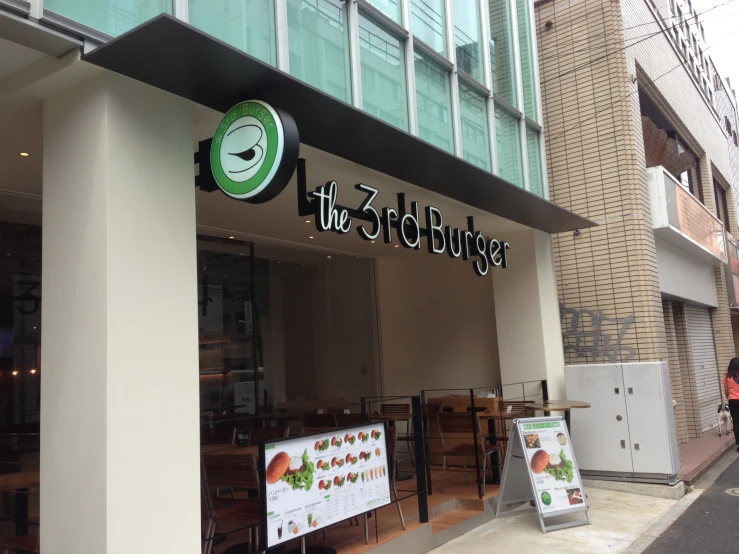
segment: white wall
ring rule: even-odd
[[[659,237],[655,237],[660,286],[660,291],[666,295],[712,307],[717,307],[717,296],[713,271],[713,267],[687,254]]]
[[[552,247],[551,236],[540,231],[528,231],[510,235],[505,238],[511,245],[508,255],[508,268],[494,271],[493,276],[500,357],[501,375],[504,384],[547,379],[550,399],[565,398],[564,369],[564,360]]]
[[[444,255],[433,256],[425,252],[417,252],[401,258],[381,258],[376,260],[381,346],[383,362],[383,391],[385,395],[416,395],[422,389],[478,387],[495,385],[500,379],[493,291],[490,277],[479,277],[474,273],[471,261],[453,260]]]
[[[43,292],[43,371],[41,403],[41,551],[47,554],[200,553],[199,402],[195,206],[192,153],[193,115],[190,103],[112,73],[108,73],[44,101]]]

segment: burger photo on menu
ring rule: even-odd
[[[309,460],[307,448],[301,456],[295,456],[291,457],[285,452],[278,453],[270,462],[266,471],[266,479],[268,484],[274,484],[281,480],[291,486],[293,490],[303,490],[310,491],[313,484],[314,463]]]
[[[330,465],[327,461],[323,460],[319,460],[316,464],[316,467],[318,470],[327,471],[329,470],[331,466]]]
[[[345,461],[346,463],[350,463],[353,465],[357,464],[358,460],[358,458],[350,453],[346,455]]]
[[[531,459],[530,466],[534,474],[541,474],[544,472],[558,481],[565,481],[571,483],[574,477],[573,462],[567,459],[564,450],[559,453],[548,453],[542,449],[535,452]]]
[[[347,433],[344,438],[344,442],[351,444],[349,445],[354,445],[356,438],[354,435],[350,434]]]
[[[328,449],[329,445],[329,440],[327,439],[322,439],[324,440],[317,441],[315,442],[314,449],[316,451],[320,451],[322,452]]]
[[[332,437],[331,442],[331,446],[336,448],[340,448],[342,445],[342,439],[339,437]]]
[[[381,431],[377,430],[372,430],[371,433],[371,438],[374,440],[378,440],[382,434]]]
[[[347,475],[347,480],[348,480],[352,483],[356,483],[358,479],[359,475],[360,474],[349,472]]]

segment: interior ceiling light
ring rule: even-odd
[[[314,237],[313,236],[309,236],[309,239],[314,239]]]
[[[235,239],[235,236],[230,236],[227,238],[231,239]]]
[[[36,369],[31,369],[30,372],[31,374],[35,374],[36,373]]]
[[[30,155],[29,153],[25,152],[19,152],[19,156],[24,157],[29,157]]]
[[[17,376],[19,372],[17,370],[13,370],[15,371],[12,371],[12,374],[13,376]]]
[[[305,223],[311,223],[311,220],[305,220]]]

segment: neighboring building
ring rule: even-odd
[[[678,440],[683,443],[716,426],[716,410],[721,401],[720,377],[734,353],[725,270],[728,258],[724,233],[737,233],[732,184],[732,171],[723,122],[716,109],[716,93],[702,25],[689,1],[609,0],[544,0],[535,5],[551,200],[595,220],[600,226],[578,233],[557,235],[554,244],[566,364],[669,361]]]
[[[500,391],[510,400],[564,397],[563,361],[551,234],[589,228],[593,223],[548,201],[532,5],[525,0],[263,0],[243,2],[200,0],[0,0],[0,309],[0,421],[5,431],[40,436],[40,549],[47,554],[167,552],[192,553],[201,551],[200,434],[218,417],[233,425],[231,409],[260,418],[279,410],[351,409],[354,416],[381,396],[406,404],[423,390],[442,395]],[[439,539],[429,531],[400,536],[403,549],[430,551]],[[35,505],[19,494],[16,531],[22,535]],[[323,186],[337,191],[339,212],[316,207]],[[426,504],[419,499],[419,521],[425,524]],[[255,193],[263,203],[234,200]],[[246,433],[265,423],[251,418]],[[346,513],[336,501],[332,519]],[[222,442],[234,441],[234,427]]]
[[[739,214],[739,116],[737,110],[737,103],[736,92],[731,86],[730,79],[722,80],[714,64],[711,62],[711,70],[715,95],[715,104],[722,128],[725,134],[729,152],[729,158],[731,169],[731,188],[734,201],[733,209],[735,214]],[[729,263],[726,272],[727,288],[732,309],[731,316],[735,347],[739,349],[739,245],[736,238],[739,234],[739,230],[734,230],[731,234],[727,233],[727,243]]]

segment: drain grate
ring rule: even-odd
[[[732,489],[727,489],[725,492],[726,494],[739,497],[739,488],[730,488]]]

